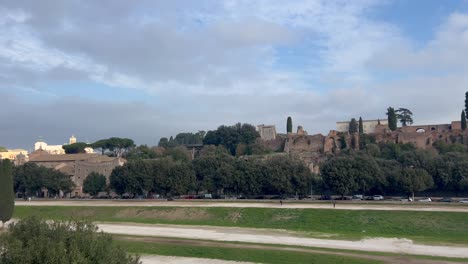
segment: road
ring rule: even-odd
[[[127,224],[98,224],[99,229],[108,233],[123,235],[129,235],[163,237],[206,240],[238,242],[285,245],[292,246],[303,246],[340,249],[379,252],[386,252],[404,254],[427,255],[449,257],[468,258],[468,247],[454,246],[423,245],[415,244],[410,240],[406,239],[388,238],[376,238],[357,241],[334,240],[300,237],[292,233],[280,231],[261,229],[223,227],[195,226],[159,225]]]
[[[109,200],[34,200],[30,202],[26,201],[15,201],[16,206],[120,206],[163,207],[223,207],[246,208],[277,208],[300,209],[324,209],[347,210],[374,210],[397,211],[429,211],[452,212],[468,212],[468,204],[464,205],[442,205],[434,203],[430,204],[399,204],[391,203],[387,204],[381,203],[374,203],[370,202],[369,204],[361,203],[337,202],[335,209],[332,203],[312,203],[302,202],[298,203],[290,202],[283,202],[282,206],[279,202],[228,202],[206,201],[147,201]]]

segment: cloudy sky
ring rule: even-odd
[[[245,122],[253,124],[276,124],[278,132],[285,132],[287,115],[293,117],[294,126],[301,125],[310,133],[326,133],[335,127],[335,122],[361,116],[365,119],[384,118],[387,106],[411,108],[416,124],[441,123],[458,120],[463,106],[464,94],[468,89],[468,1],[410,0],[359,0],[347,1],[315,0],[292,1],[282,0],[210,0],[147,0],[136,1],[118,0],[83,1],[73,0],[0,0],[0,93],[2,105],[0,112],[0,146],[30,148],[40,135],[50,144],[63,144],[72,133],[81,141],[93,142],[98,139],[114,136],[133,138],[138,144],[156,145],[160,137],[174,135],[179,132],[192,132],[215,129],[218,125]]]

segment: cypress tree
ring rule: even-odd
[[[468,115],[468,92],[466,92],[465,95],[465,116]]]
[[[393,131],[397,129],[397,118],[395,110],[393,107],[389,107],[387,110],[388,121],[388,125],[391,130]]]
[[[12,172],[12,165],[9,160],[5,159],[6,160],[0,160],[0,220],[3,224],[7,221],[11,219],[13,213],[14,205],[13,177]]]
[[[461,129],[464,131],[467,127],[467,123],[465,111],[462,111],[461,116]]]
[[[360,117],[359,120],[359,133],[362,134],[364,133],[363,122],[362,117]]]
[[[287,119],[287,133],[292,133],[292,119],[293,118],[289,117]]]
[[[350,123],[349,126],[349,131],[351,134],[354,133],[358,132],[358,126],[357,122],[355,118],[352,118]]]

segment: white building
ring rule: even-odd
[[[370,133],[374,133],[375,131],[376,126],[380,123],[382,125],[388,125],[388,120],[386,119],[377,119],[375,120],[363,120],[363,132],[367,134]],[[350,121],[344,121],[340,122],[336,122],[336,130],[339,132],[348,132],[349,130]],[[356,121],[359,126],[359,120],[357,119]]]
[[[34,149],[35,151],[40,149],[45,151],[49,153],[50,154],[56,155],[65,154],[65,150],[63,149],[62,145],[49,145],[41,139],[34,144]],[[72,135],[69,140],[69,144],[73,144],[77,142],[76,136]],[[85,148],[86,153],[94,153],[93,149],[89,147]]]

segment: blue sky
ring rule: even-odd
[[[361,116],[365,119],[384,118],[387,106],[411,108],[416,124],[445,123],[458,119],[463,106],[463,96],[468,86],[468,1],[411,0],[367,0],[345,1],[318,0],[288,1],[259,0],[141,1],[82,1],[76,0],[0,1],[0,93],[4,99],[4,109],[0,114],[0,146],[29,148],[40,135],[50,144],[63,143],[73,132],[79,139],[91,141],[112,136],[130,137],[140,144],[155,144],[161,137],[183,132],[215,129],[218,125],[245,122],[253,124],[275,124],[280,132],[284,131],[286,116],[293,116],[294,126],[301,125],[311,134],[326,133],[335,126],[335,122]]]

